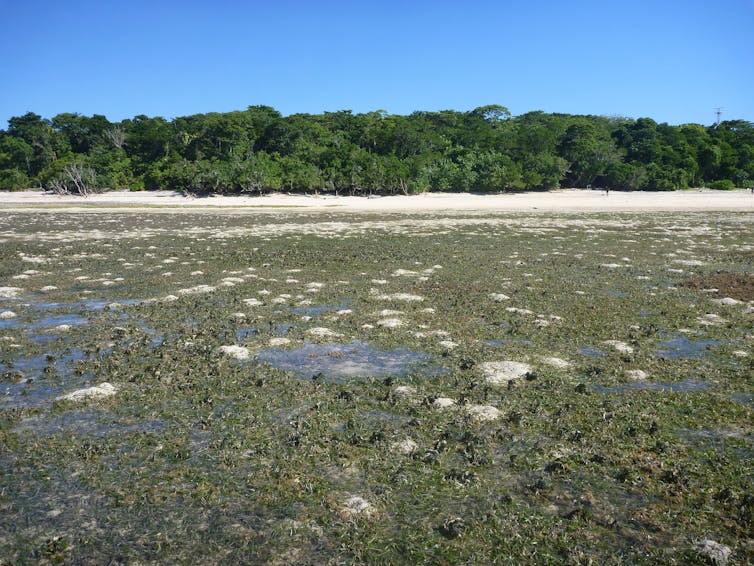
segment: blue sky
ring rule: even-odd
[[[6,128],[8,118],[32,111],[48,118],[63,112],[106,115],[112,122],[140,114],[170,118],[187,114],[244,109],[249,105],[268,104],[286,115],[299,112],[315,113],[348,109],[358,113],[381,109],[399,115],[418,110],[468,110],[487,104],[501,104],[517,115],[530,111],[654,118],[657,122],[712,124],[716,107],[723,107],[722,118],[754,121],[754,0],[600,0],[450,1],[268,0],[252,1],[0,0],[0,128]]]

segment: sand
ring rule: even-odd
[[[668,192],[620,192],[612,191],[608,194],[601,190],[563,189],[555,191],[484,195],[464,193],[432,193],[408,196],[358,197],[326,195],[299,195],[277,194],[261,196],[229,196],[187,197],[173,191],[147,191],[139,192],[117,191],[92,195],[86,198],[77,196],[60,196],[39,191],[0,192],[0,210],[38,210],[47,208],[97,211],[104,209],[132,208],[142,210],[160,210],[167,208],[174,210],[198,211],[223,209],[265,211],[273,212],[282,208],[340,211],[387,211],[391,212],[480,210],[485,211],[529,211],[533,210],[577,212],[626,211],[741,211],[754,212],[754,194],[744,190],[727,191],[695,190]]]

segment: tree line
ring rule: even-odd
[[[513,117],[504,106],[488,105],[469,111],[415,112],[409,115],[394,115],[379,111],[357,114],[345,111],[283,116],[270,106],[251,106],[242,111],[190,115],[169,120],[142,115],[112,123],[105,116],[62,113],[49,120],[31,112],[9,120],[7,129],[0,131],[0,189],[16,190],[34,187],[81,194],[104,189],[174,189],[188,192],[239,193],[294,191],[364,194],[373,193],[404,194],[431,191],[511,191],[596,186],[619,190],[670,190],[694,187],[731,188],[749,186],[754,180],[754,124],[741,120],[724,121],[711,127],[694,124],[673,126],[646,118],[632,119],[600,116],[534,112]]]

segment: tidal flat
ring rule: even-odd
[[[754,562],[754,212],[585,213],[474,211],[345,212],[321,210],[87,211],[0,210],[0,563],[539,564],[669,564]]]

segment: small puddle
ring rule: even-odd
[[[273,328],[273,334],[280,336],[289,334],[291,330],[296,326],[290,323],[277,323]]]
[[[602,393],[619,392],[623,392],[639,390],[658,390],[678,392],[689,392],[702,391],[710,386],[709,382],[694,380],[687,380],[680,382],[653,382],[641,381],[618,385],[606,386],[594,384],[591,386],[594,390]]]
[[[138,327],[142,331],[150,337],[150,346],[155,347],[161,346],[164,343],[165,339],[164,335],[160,333],[155,329],[150,327],[143,321],[139,319],[134,319],[133,321]]]
[[[328,312],[335,312],[349,308],[353,301],[349,299],[343,301],[337,305],[319,305],[295,307],[292,311],[293,314],[309,316],[313,317],[321,315]]]
[[[731,395],[731,398],[736,401],[745,404],[754,404],[754,393],[736,393]]]
[[[512,339],[500,340],[489,340],[485,342],[486,345],[492,347],[501,347],[507,344],[518,344],[529,345],[533,344],[533,341],[529,339],[519,338],[510,338]]]
[[[9,319],[0,319],[0,329],[11,328],[19,326],[21,324],[18,320],[18,318],[13,318]]]
[[[236,330],[235,334],[237,342],[242,342],[247,339],[257,334],[259,331],[257,327],[243,327]]]
[[[353,341],[346,344],[328,344],[324,345],[308,343],[301,347],[289,350],[281,349],[268,349],[258,352],[257,356],[260,361],[282,370],[289,371],[304,379],[321,378],[337,381],[346,378],[356,378],[402,376],[412,373],[427,375],[446,373],[444,369],[432,363],[431,357],[426,353],[400,348],[392,350],[379,350],[367,342]]]
[[[681,359],[694,360],[703,359],[709,357],[710,351],[721,344],[717,341],[713,340],[690,340],[687,336],[677,335],[674,338],[660,342],[662,347],[657,349],[655,353],[659,357],[669,359]]]
[[[629,297],[629,293],[620,291],[609,290],[606,294],[610,297],[615,298],[627,298]]]
[[[36,330],[43,328],[51,328],[62,325],[68,325],[72,326],[79,325],[84,325],[89,323],[88,319],[76,314],[67,313],[43,317],[33,322],[25,322],[21,317],[0,321],[0,329],[9,328]]]
[[[251,338],[260,334],[264,330],[256,326],[247,326],[245,327],[241,327],[237,329],[235,334],[237,342],[242,342],[247,339]],[[273,336],[284,336],[290,333],[290,332],[296,325],[289,323],[279,323],[270,326],[269,329]]]
[[[719,452],[727,452],[736,455],[743,460],[750,461],[754,456],[754,435],[740,429],[733,428],[729,429],[682,429],[678,431],[678,435],[684,440],[700,449],[706,451],[711,448]]]
[[[592,357],[603,357],[607,355],[607,351],[602,349],[591,346],[586,346],[584,347],[580,347],[578,350],[579,353],[585,356]]]
[[[100,300],[86,300],[74,304],[77,306],[83,307],[87,310],[104,310],[109,305],[113,305],[128,306],[140,304],[142,301],[138,299],[119,299]]]
[[[72,302],[68,303],[64,302],[47,302],[33,303],[30,306],[38,310],[51,310],[55,309],[78,310],[84,310],[93,311],[104,310],[108,305],[115,304],[126,306],[139,304],[143,301],[139,299],[90,299]]]
[[[675,282],[666,280],[659,280],[655,281],[651,280],[646,280],[641,282],[642,287],[655,288],[661,288],[666,289],[676,286]]]
[[[89,323],[89,320],[82,316],[75,314],[58,314],[60,315],[55,315],[44,317],[33,323],[26,325],[26,328],[32,329],[36,329],[59,326],[62,325],[84,325]]]
[[[28,323],[22,316],[6,320],[0,320],[0,329],[9,328],[15,328],[33,330],[64,325],[76,326],[88,324],[89,320],[81,315],[82,311],[100,311],[113,304],[124,306],[139,304],[143,301],[136,299],[119,299],[109,300],[94,299],[70,303],[50,302],[33,303],[26,306],[41,312],[55,310],[68,311],[41,317]],[[126,314],[121,317],[126,319]]]
[[[16,430],[44,436],[70,432],[99,437],[116,434],[120,435],[131,432],[143,432],[158,433],[166,429],[166,422],[158,420],[127,422],[121,422],[108,420],[108,415],[91,408],[74,410],[58,415],[39,415],[22,419],[17,426]]]
[[[29,407],[42,405],[49,402],[72,387],[71,380],[73,376],[73,365],[77,362],[86,358],[84,351],[74,348],[64,353],[52,356],[49,360],[47,354],[28,357],[23,356],[15,360],[10,364],[0,364],[0,377],[6,380],[9,373],[19,371],[23,373],[23,377],[14,382],[3,381],[0,385],[0,406],[6,407],[23,406]],[[82,375],[81,380],[86,381],[87,377]],[[52,374],[48,379],[47,372]]]

